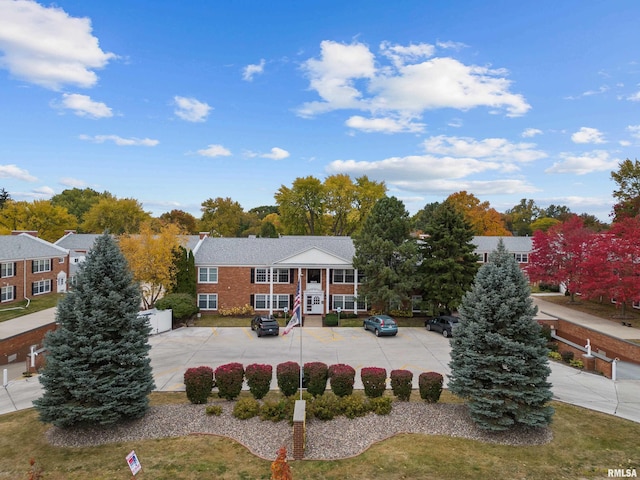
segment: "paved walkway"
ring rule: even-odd
[[[157,391],[184,391],[182,378],[186,368],[202,365],[216,366],[233,360],[244,364],[255,363],[268,363],[273,365],[286,360],[299,361],[300,334],[297,328],[287,336],[258,338],[247,328],[183,328],[151,337],[151,359]],[[432,370],[447,374],[450,348],[447,340],[433,332],[427,332],[421,328],[403,328],[397,337],[379,338],[358,328],[310,328],[303,328],[303,361],[323,361],[328,364],[347,363],[358,369],[368,366],[377,366],[387,368],[404,368],[414,371],[414,382],[419,372]],[[610,380],[602,376],[580,371],[558,362],[551,362],[552,371],[550,378],[554,399],[564,402],[621,417],[640,423],[640,380]],[[22,379],[23,364],[6,367],[0,365],[0,371],[7,367],[9,380],[7,387],[0,387],[0,414],[32,407],[33,400],[41,395],[41,389],[37,376]],[[611,334],[619,327],[612,322],[603,325],[599,319],[558,306],[552,311],[551,303],[535,298],[541,311],[577,322],[586,322]],[[622,331],[635,330],[620,326]]]

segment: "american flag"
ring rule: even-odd
[[[297,289],[292,312],[292,316],[290,320],[283,331],[283,335],[286,335],[293,328],[301,323],[301,283],[299,278],[298,282]]]

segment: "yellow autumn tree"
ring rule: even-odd
[[[154,233],[150,222],[146,222],[141,225],[139,234],[133,235],[121,235],[119,242],[121,250],[127,260],[135,280],[141,283],[144,306],[148,309],[154,307],[155,303],[170,287],[175,281],[176,271],[174,261],[174,254],[180,246],[186,243],[186,239],[180,235],[179,227],[175,224],[167,224],[161,227],[159,233]]]
[[[452,194],[445,200],[454,206],[464,216],[466,221],[471,225],[475,235],[486,236],[511,236],[511,232],[507,230],[500,214],[493,208],[491,208],[489,202],[482,202],[472,194],[465,191],[461,191]]]

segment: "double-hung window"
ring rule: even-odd
[[[9,262],[7,263],[2,263],[0,266],[0,277],[2,278],[11,277],[15,276],[15,263],[13,262]]]
[[[199,267],[199,283],[218,283],[218,267]]]
[[[290,279],[289,274],[289,268],[273,268],[273,283],[289,283]],[[269,283],[271,277],[269,268],[255,268],[255,283]]]
[[[51,279],[46,279],[48,280],[43,280],[35,282],[33,282],[32,287],[32,289],[33,295],[37,295],[51,292],[51,283],[52,283]]]
[[[7,287],[2,287],[0,290],[0,301],[2,302],[6,302],[14,300],[14,286],[5,286]]]
[[[358,310],[366,310],[366,302],[364,298],[358,300],[352,295],[333,295],[332,300],[332,309],[335,310],[338,308],[349,311],[354,310],[355,306],[357,305]]]
[[[48,272],[51,271],[51,259],[41,259],[39,260],[33,260],[32,263],[32,273]]]
[[[254,309],[259,310],[269,310],[273,304],[273,310],[282,310],[286,307],[290,311],[289,299],[289,295],[285,294],[274,294],[272,297],[268,294],[254,294]]]
[[[333,283],[340,284],[353,284],[355,279],[355,273],[354,269],[333,269]]]
[[[217,294],[198,294],[198,307],[202,310],[217,310],[217,302],[218,298]]]
[[[528,254],[526,253],[514,253],[514,257],[517,262],[520,263],[528,263]]]

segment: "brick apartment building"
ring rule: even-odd
[[[65,249],[50,243],[37,237],[37,232],[25,232],[17,231],[10,235],[0,235],[0,309],[13,303],[41,295],[66,292],[69,274],[69,252]]]

